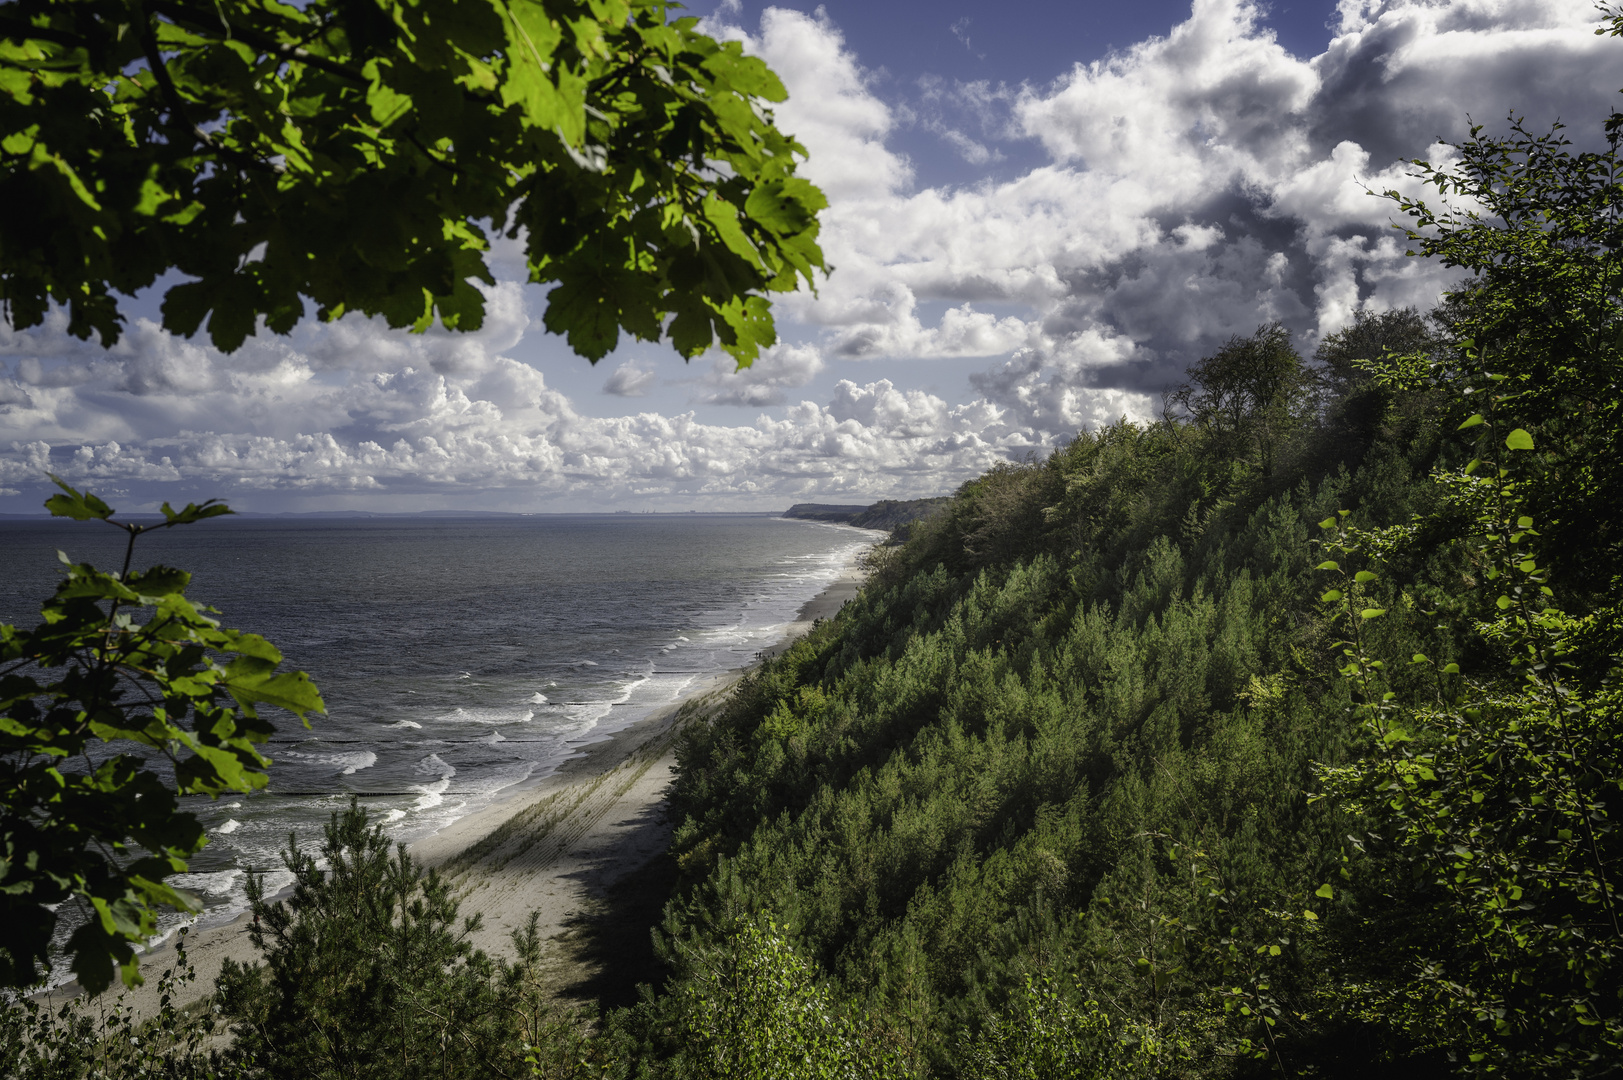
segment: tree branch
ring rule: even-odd
[[[249,169],[277,174],[280,170],[250,154],[220,145],[211,135],[190,119],[185,103],[168,72],[152,28],[153,5],[144,2],[142,9],[147,16],[141,23],[139,34],[143,52],[163,97],[177,121],[174,126],[187,129],[196,141],[221,157],[233,160]]]
[[[234,37],[283,60],[292,60],[359,85],[365,85],[370,81],[359,72],[340,63],[314,55],[300,45],[278,41],[274,36],[249,27],[224,24],[226,38]],[[164,0],[155,0],[147,7],[153,12],[165,15],[177,24],[202,34],[217,34],[212,21],[201,19],[182,5]],[[326,28],[318,27],[314,37]]]

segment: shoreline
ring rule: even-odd
[[[465,915],[482,914],[485,924],[472,940],[489,954],[505,953],[509,933],[521,926],[531,910],[539,911],[542,940],[556,937],[579,910],[618,880],[648,864],[668,847],[671,826],[659,811],[675,771],[674,738],[684,723],[717,707],[752,664],[703,677],[683,698],[584,746],[547,775],[408,845],[409,855],[452,880]],[[259,957],[248,936],[252,916],[246,911],[230,921],[186,933],[186,954],[197,978],[177,990],[182,1006],[210,993],[226,958],[249,964]],[[805,602],[774,643],[757,654],[760,659],[774,657],[807,633],[817,620],[831,618],[859,591],[867,573],[861,568],[865,549],[854,555],[829,585]],[[142,955],[143,985],[133,991],[111,986],[105,1005],[117,1000],[143,1017],[157,1010],[159,975],[174,962],[178,932]],[[42,996],[53,1004],[81,994],[77,982],[69,982]]]

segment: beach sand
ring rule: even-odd
[[[482,914],[484,926],[473,937],[474,944],[495,956],[510,954],[510,934],[537,911],[542,940],[557,940],[580,915],[602,901],[616,883],[644,869],[667,849],[672,830],[662,808],[675,768],[674,742],[681,727],[718,709],[743,671],[737,670],[711,677],[684,699],[584,749],[542,780],[411,845],[411,855],[451,879],[461,900],[461,915]],[[250,915],[229,923],[190,932],[185,947],[197,978],[176,996],[181,1005],[209,993],[226,957],[248,964],[259,958],[249,938]],[[809,630],[816,620],[831,618],[859,591],[864,574],[855,560],[820,594],[805,604],[778,642],[761,655],[775,655]],[[143,957],[144,986],[126,994],[125,1003],[142,1017],[157,1010],[159,973],[174,962],[173,940]],[[70,983],[49,995],[54,1001],[75,994],[78,988]]]

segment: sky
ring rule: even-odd
[[[802,171],[828,193],[821,243],[834,270],[819,286],[776,303],[780,342],[743,372],[720,354],[685,363],[669,348],[630,342],[593,367],[541,328],[545,289],[527,284],[511,245],[497,247],[485,326],[474,334],[397,332],[359,316],[254,338],[232,356],[160,329],[153,295],[135,298],[126,337],[110,351],[68,337],[59,313],[25,333],[0,323],[0,514],[38,511],[52,471],[130,511],[212,497],[259,512],[493,510],[534,512],[780,510],[797,501],[853,503],[944,494],[998,463],[1044,453],[1088,427],[1160,415],[1164,391],[1230,337],[1280,320],[1305,356],[1360,309],[1428,308],[1457,277],[1445,268],[1407,256],[1394,205],[1370,192],[1422,192],[1406,161],[1450,162],[1472,119],[1496,131],[1512,109],[1540,128],[1561,119],[1576,142],[1594,144],[1623,84],[1623,42],[1594,35],[1599,17],[1589,0],[1293,0],[1268,6],[1240,1],[830,0],[824,4],[690,3],[712,35],[738,40],[778,71],[791,95],[775,115],[810,151]]]

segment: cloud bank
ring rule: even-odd
[[[1392,206],[1368,191],[1415,190],[1405,159],[1450,160],[1441,139],[1463,139],[1468,117],[1492,124],[1514,108],[1539,126],[1561,117],[1579,140],[1595,139],[1623,80],[1623,46],[1593,35],[1596,14],[1586,0],[1454,0],[1444,3],[1345,1],[1323,53],[1303,59],[1282,48],[1244,0],[1199,0],[1175,29],[1041,85],[931,84],[929,117],[881,97],[867,71],[826,16],[769,8],[754,27],[716,21],[710,31],[742,40],[781,74],[792,95],[776,115],[812,152],[805,171],[830,195],[823,244],[836,272],[818,288],[779,303],[784,341],[742,372],[724,358],[702,362],[689,378],[661,381],[647,364],[628,360],[609,372],[601,392],[650,404],[633,416],[597,417],[513,354],[539,330],[540,294],[510,280],[491,289],[486,326],[476,334],[403,334],[354,316],[278,339],[261,334],[230,358],[139,320],[110,352],[68,338],[60,317],[26,334],[0,328],[0,510],[34,510],[46,469],[138,504],[219,494],[251,509],[494,507],[540,510],[608,506],[771,508],[791,499],[934,495],[1004,459],[1122,416],[1147,418],[1187,365],[1231,336],[1278,318],[1307,350],[1357,310],[1431,304],[1451,279],[1442,268],[1405,257]],[[930,187],[893,143],[905,124],[924,124],[971,162],[993,162],[1018,148],[1042,162],[1008,180]],[[932,360],[962,373],[950,388],[929,377]]]

